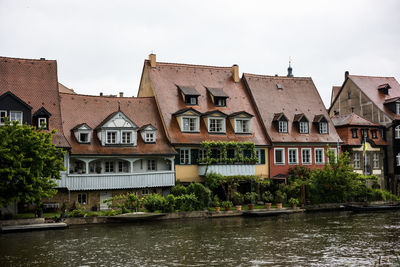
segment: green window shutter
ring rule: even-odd
[[[191,164],[198,164],[199,149],[191,149]]]
[[[265,164],[265,159],[266,161],[265,156],[265,150],[264,149],[260,149],[261,164]]]
[[[175,157],[175,165],[180,165],[180,150],[178,149],[176,149],[177,153],[178,153]]]

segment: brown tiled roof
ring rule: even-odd
[[[299,114],[295,114],[294,119],[293,121],[296,122],[300,122],[304,116],[307,120],[308,121],[309,121],[303,113]]]
[[[367,97],[377,105],[380,110],[384,111],[388,115],[394,119],[400,119],[400,115],[397,115],[384,105],[386,100],[395,98],[400,97],[400,85],[397,80],[393,77],[381,77],[367,76],[349,75],[348,77],[365,93]],[[378,90],[378,87],[387,84],[391,87],[388,90],[389,94],[385,95]]]
[[[363,139],[360,132],[360,129],[370,129],[368,130],[374,129],[379,130],[379,127],[373,126],[360,126],[344,125],[346,126],[341,126],[336,129],[340,137],[343,142],[342,146],[361,146],[363,142]],[[368,139],[368,142],[372,142],[374,145],[381,146],[386,146],[387,142],[382,139],[380,135],[381,134],[377,134],[378,138],[374,139]],[[355,127],[359,127],[357,128],[356,128],[358,132],[358,137],[353,139],[352,135],[352,131],[351,130]],[[370,136],[370,131],[369,134]]]
[[[205,66],[157,62],[156,68],[151,68],[148,60],[146,60],[144,70],[149,72],[149,76],[154,93],[167,131],[171,142],[175,144],[199,144],[203,141],[211,140],[220,141],[251,141],[258,145],[270,145],[263,130],[261,123],[257,117],[252,118],[252,134],[246,135],[235,134],[230,122],[226,120],[226,134],[209,134],[203,120],[200,120],[200,133],[181,133],[177,120],[173,115],[177,111],[187,108],[181,97],[179,97],[175,84],[192,84],[200,94],[198,98],[198,103],[195,107],[196,110],[203,113],[213,110],[218,110],[226,114],[229,114],[241,111],[245,111],[250,114],[256,114],[255,109],[242,82],[235,83],[232,78],[232,67],[226,67]],[[207,88],[221,88],[229,97],[226,102],[226,107],[215,107],[207,93]]]
[[[65,93],[76,94],[73,89],[68,88],[62,84],[60,83],[58,83],[59,92],[61,93]]]
[[[375,123],[360,116],[354,113],[349,113],[351,114],[341,115],[336,115],[331,118],[332,121],[335,126],[335,127],[348,125],[349,126],[368,126],[379,127],[380,125]]]
[[[228,95],[222,90],[224,89],[218,88],[207,88],[208,90],[213,96],[218,97],[228,97]]]
[[[333,103],[337,96],[341,88],[341,86],[333,86],[332,89],[331,100],[331,104]]]
[[[53,137],[53,143],[59,147],[69,147],[68,141],[64,136],[63,132],[59,99],[57,71],[57,62],[54,60],[45,60],[25,59],[0,57],[0,95],[9,91],[32,107],[32,114],[36,113],[43,106],[51,115],[49,123],[50,130],[56,129],[57,133]]]
[[[395,102],[400,99],[400,97],[393,97],[395,98],[386,99],[384,102],[384,104],[386,104],[390,103]]]
[[[273,142],[295,142],[336,143],[340,138],[336,132],[333,124],[330,120],[328,114],[317,90],[311,78],[290,77],[270,76],[259,75],[244,73],[243,77],[246,82],[254,100],[269,136]],[[329,129],[329,134],[320,134],[315,126],[310,123],[309,134],[300,134],[296,126],[293,122],[295,115],[301,113],[311,120],[317,115],[322,115],[327,118]],[[283,113],[289,121],[289,133],[279,133],[272,123],[278,113]],[[277,89],[277,84],[282,85],[282,89]]]
[[[178,85],[179,89],[181,90],[183,94],[187,95],[198,96],[200,95],[198,91],[193,87],[186,86],[182,86]]]
[[[150,124],[159,129],[162,129],[162,123],[158,113],[156,104],[153,97],[140,98],[126,97],[121,98],[119,97],[79,95],[61,93],[61,106],[63,114],[63,120],[64,132],[72,147],[71,152],[73,154],[108,155],[113,154],[138,155],[173,154],[177,152],[168,144],[164,131],[160,130],[156,131],[157,137],[156,144],[145,144],[138,133],[137,147],[102,147],[97,137],[96,132],[92,133],[92,140],[90,144],[78,144],[71,130],[78,124],[85,123],[94,130],[106,117],[118,110],[118,101],[120,101],[120,109],[125,115],[139,126]]]
[[[140,131],[147,129],[146,128],[150,126],[156,130],[158,129],[154,127],[154,126],[150,124],[146,124],[142,126],[137,130]]]

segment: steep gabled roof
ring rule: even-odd
[[[153,97],[137,98],[127,97],[91,96],[85,95],[67,94],[61,93],[61,105],[64,123],[63,122],[64,131],[72,147],[71,152],[73,154],[102,155],[166,155],[175,154],[176,152],[169,144],[164,131],[157,131],[157,145],[145,144],[141,138],[137,138],[137,147],[102,147],[94,130],[90,144],[80,145],[75,139],[71,130],[75,128],[77,124],[81,124],[85,123],[93,129],[100,125],[103,120],[114,113],[119,101],[120,109],[127,117],[133,119],[138,126],[150,124],[157,128],[162,128],[162,123],[160,119],[155,101]]]
[[[340,140],[336,132],[333,124],[330,120],[321,98],[311,78],[270,76],[244,73],[243,78],[247,85],[270,138],[274,142],[297,142],[324,143],[332,143]],[[315,127],[310,127],[309,134],[300,134],[295,124],[291,121],[297,114],[304,114],[307,118],[312,119],[317,115],[322,115],[327,119],[329,127],[329,134],[320,134]],[[287,134],[279,133],[273,123],[283,113],[289,121],[289,130]],[[278,83],[282,89],[277,88]]]
[[[341,86],[333,86],[332,88],[331,99],[331,103],[330,101],[331,105],[332,105],[336,98],[341,88]]]
[[[207,89],[211,95],[212,94],[215,97],[222,97],[226,98],[229,97],[223,90],[222,88],[207,88]]]
[[[147,59],[144,64],[142,79],[146,78],[150,82],[167,132],[171,143],[176,144],[199,144],[203,141],[211,140],[220,141],[249,141],[253,142],[257,145],[268,145],[270,144],[262,128],[262,125],[258,117],[252,118],[252,124],[251,128],[253,133],[245,136],[234,133],[234,129],[229,121],[226,122],[226,134],[221,134],[217,135],[209,133],[203,120],[200,120],[200,133],[182,133],[176,118],[172,115],[177,115],[177,110],[181,111],[187,109],[187,106],[182,99],[177,93],[176,85],[186,85],[190,84],[200,94],[195,110],[202,114],[214,110],[218,110],[226,114],[231,114],[237,112],[244,111],[250,114],[256,114],[256,111],[242,82],[235,83],[232,77],[232,67],[227,67],[205,66],[157,62],[155,68],[150,67],[150,63]],[[221,88],[228,97],[225,107],[216,107],[208,95],[208,88]]]
[[[335,127],[344,126],[364,126],[379,127],[380,125],[362,117],[354,113],[349,113],[351,114],[341,115],[336,115],[332,117],[331,118],[332,122],[334,123]]]
[[[34,116],[49,116],[50,118],[51,114],[51,113],[47,111],[44,107],[41,107],[41,108],[37,110],[34,114],[31,115]]]
[[[95,129],[99,129],[101,128],[114,117],[119,114],[121,114],[124,118],[125,120],[129,121],[129,123],[133,125],[133,128],[139,128],[130,118],[121,111],[119,110],[120,111],[116,111],[108,115]],[[119,101],[118,103],[120,103]]]
[[[57,129],[57,131],[53,136],[53,143],[59,147],[70,147],[65,137],[63,131],[59,97],[57,71],[57,62],[54,60],[43,60],[27,59],[0,57],[0,95],[9,91],[30,106],[33,112],[43,107],[52,115],[49,122],[49,130]]]

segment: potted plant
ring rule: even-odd
[[[223,201],[222,204],[223,208],[224,206],[225,211],[229,211],[232,206],[232,202],[230,201]]]
[[[273,196],[270,191],[265,191],[262,196],[265,203],[265,207],[268,209],[272,208],[271,207],[271,203],[272,204],[271,202],[273,201]]]
[[[236,208],[236,210],[240,211],[242,207],[241,205],[244,201],[244,196],[240,192],[236,192],[233,194],[232,201]]]
[[[294,210],[299,203],[299,200],[296,198],[290,198],[288,202],[289,204],[290,205],[291,205]]]
[[[216,212],[220,212],[220,203],[219,199],[217,195],[215,195],[213,199],[213,206],[215,207],[216,211]]]
[[[256,192],[247,192],[244,196],[245,199],[248,205],[249,209],[249,210],[253,210],[254,208],[254,204],[256,199],[258,195]]]
[[[99,175],[101,173],[102,169],[102,168],[98,166],[97,168],[96,166],[96,171]]]
[[[282,208],[282,202],[283,204],[286,200],[286,193],[282,192],[281,190],[277,190],[275,193],[275,200],[277,204],[277,208],[280,209]]]

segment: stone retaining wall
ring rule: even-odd
[[[33,218],[29,219],[21,219],[5,220],[1,220],[0,222],[0,226],[11,226],[22,225],[39,224],[45,223],[45,219],[43,218]]]

